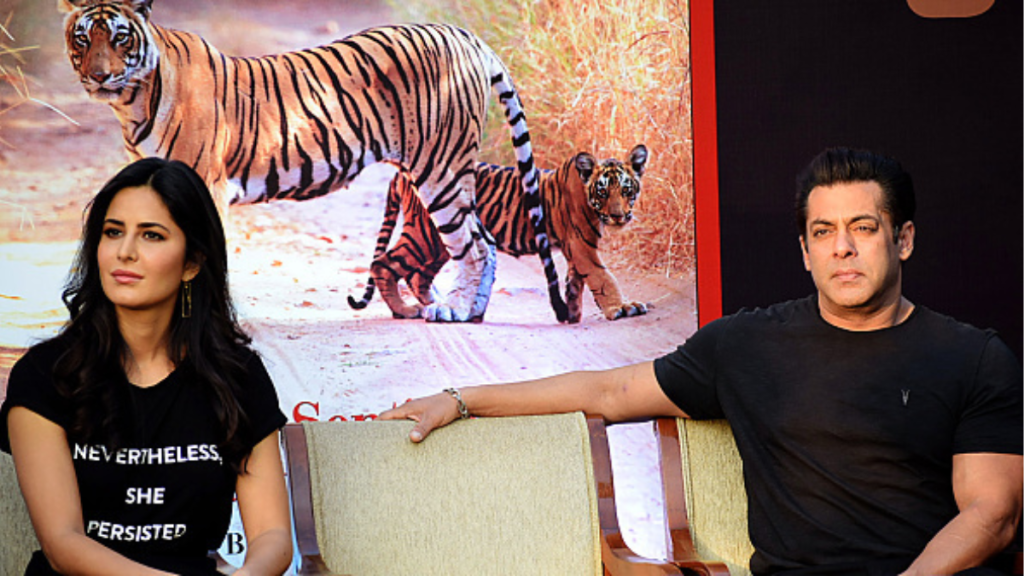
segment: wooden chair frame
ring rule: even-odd
[[[687,573],[705,576],[728,576],[730,572],[724,563],[702,560],[698,555],[692,538],[686,503],[682,466],[680,436],[676,418],[657,418],[655,422],[655,430],[659,448],[661,474],[666,520],[666,548],[669,561]]]
[[[597,497],[602,559],[605,575],[642,576],[669,575],[683,575],[683,571],[671,563],[643,557],[633,552],[625,542],[617,521],[613,476],[605,421],[601,417],[587,416],[587,424],[590,437]],[[286,454],[295,527],[295,534],[300,558],[299,575],[326,575],[331,574],[322,556],[317,539],[313,509],[307,442],[305,432],[300,424],[287,424],[282,435]]]

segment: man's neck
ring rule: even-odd
[[[829,308],[819,296],[818,302],[819,312],[824,320],[832,325],[845,330],[862,332],[878,330],[892,327],[903,323],[914,310],[914,304],[900,294],[893,302],[874,307],[860,307],[851,309],[843,308]]]

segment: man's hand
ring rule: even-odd
[[[389,420],[408,419],[417,423],[409,434],[411,442],[418,443],[427,437],[432,430],[446,425],[459,418],[459,414],[456,400],[450,394],[442,392],[434,395],[412,400],[396,408],[385,411],[378,416],[382,420]]]

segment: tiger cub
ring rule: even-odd
[[[522,177],[523,194],[534,199],[533,222],[538,228],[551,303],[560,319],[567,315],[543,227],[529,135],[521,102],[506,66],[489,46],[467,30],[437,23],[374,27],[318,47],[259,57],[240,57],[225,55],[197,34],[165,28],[150,20],[154,0],[57,0],[58,8],[66,14],[64,32],[66,50],[79,81],[91,97],[110,106],[121,125],[124,146],[131,160],[154,156],[183,161],[193,167],[210,187],[222,212],[228,204],[311,199],[347,186],[365,166],[384,160],[403,164],[415,178],[416,190],[457,266],[456,279],[444,302],[434,302],[424,315],[438,321],[467,321],[482,318],[488,304],[496,257],[475,214],[475,173],[469,167],[476,165],[489,94],[493,93],[503,107]]]
[[[348,295],[348,304],[356,310],[366,308],[376,287],[396,318],[416,318],[421,315],[423,307],[431,304],[434,300],[432,285],[434,279],[450,256],[420,199],[415,192],[415,184],[409,172],[401,167],[390,183],[386,201],[384,221],[379,233],[365,293],[360,301]],[[403,217],[402,231],[399,240],[391,250],[387,249],[400,213]],[[400,294],[398,280],[404,280],[418,301],[408,301]]]
[[[632,220],[634,205],[641,191],[640,182],[649,156],[647,148],[641,144],[630,150],[626,163],[612,158],[598,162],[590,153],[582,152],[570,158],[558,170],[540,170],[540,195],[544,212],[548,219],[551,245],[561,249],[569,267],[564,299],[569,310],[567,322],[580,322],[582,309],[581,292],[585,283],[608,320],[645,314],[648,306],[624,298],[613,274],[605,266],[600,256],[599,244],[606,227],[623,227]],[[421,303],[429,302],[429,291],[422,286],[436,275],[435,259],[448,257],[438,252],[437,232],[430,222],[420,216],[423,206],[415,207],[413,184],[407,181],[389,189],[388,210],[379,235],[371,279],[362,300],[348,299],[352,307],[363,308],[371,297],[376,283],[393,313],[403,317],[417,305],[396,302],[398,278],[413,279],[417,296]],[[477,209],[484,226],[491,234],[499,250],[514,256],[538,253],[537,236],[530,225],[529,202],[522,193],[516,168],[477,163]],[[396,220],[399,204],[405,215],[402,236],[389,252],[387,247]]]

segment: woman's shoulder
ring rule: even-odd
[[[246,348],[243,357],[247,375],[243,387],[243,392],[240,398],[248,413],[258,421],[262,421],[268,425],[261,426],[257,425],[257,433],[262,434],[260,438],[271,430],[278,428],[284,424],[285,418],[279,407],[279,398],[276,388],[260,354],[254,350]]]
[[[69,420],[72,409],[70,402],[58,391],[53,375],[54,366],[69,347],[60,340],[52,339],[32,346],[13,366],[7,382],[6,395],[0,409],[0,450],[9,451],[9,440],[7,436],[6,418],[11,409],[16,406],[24,407],[63,427]]]
[[[50,373],[53,367],[69,349],[69,345],[62,337],[58,336],[32,345],[17,361],[12,370],[40,372]]]

